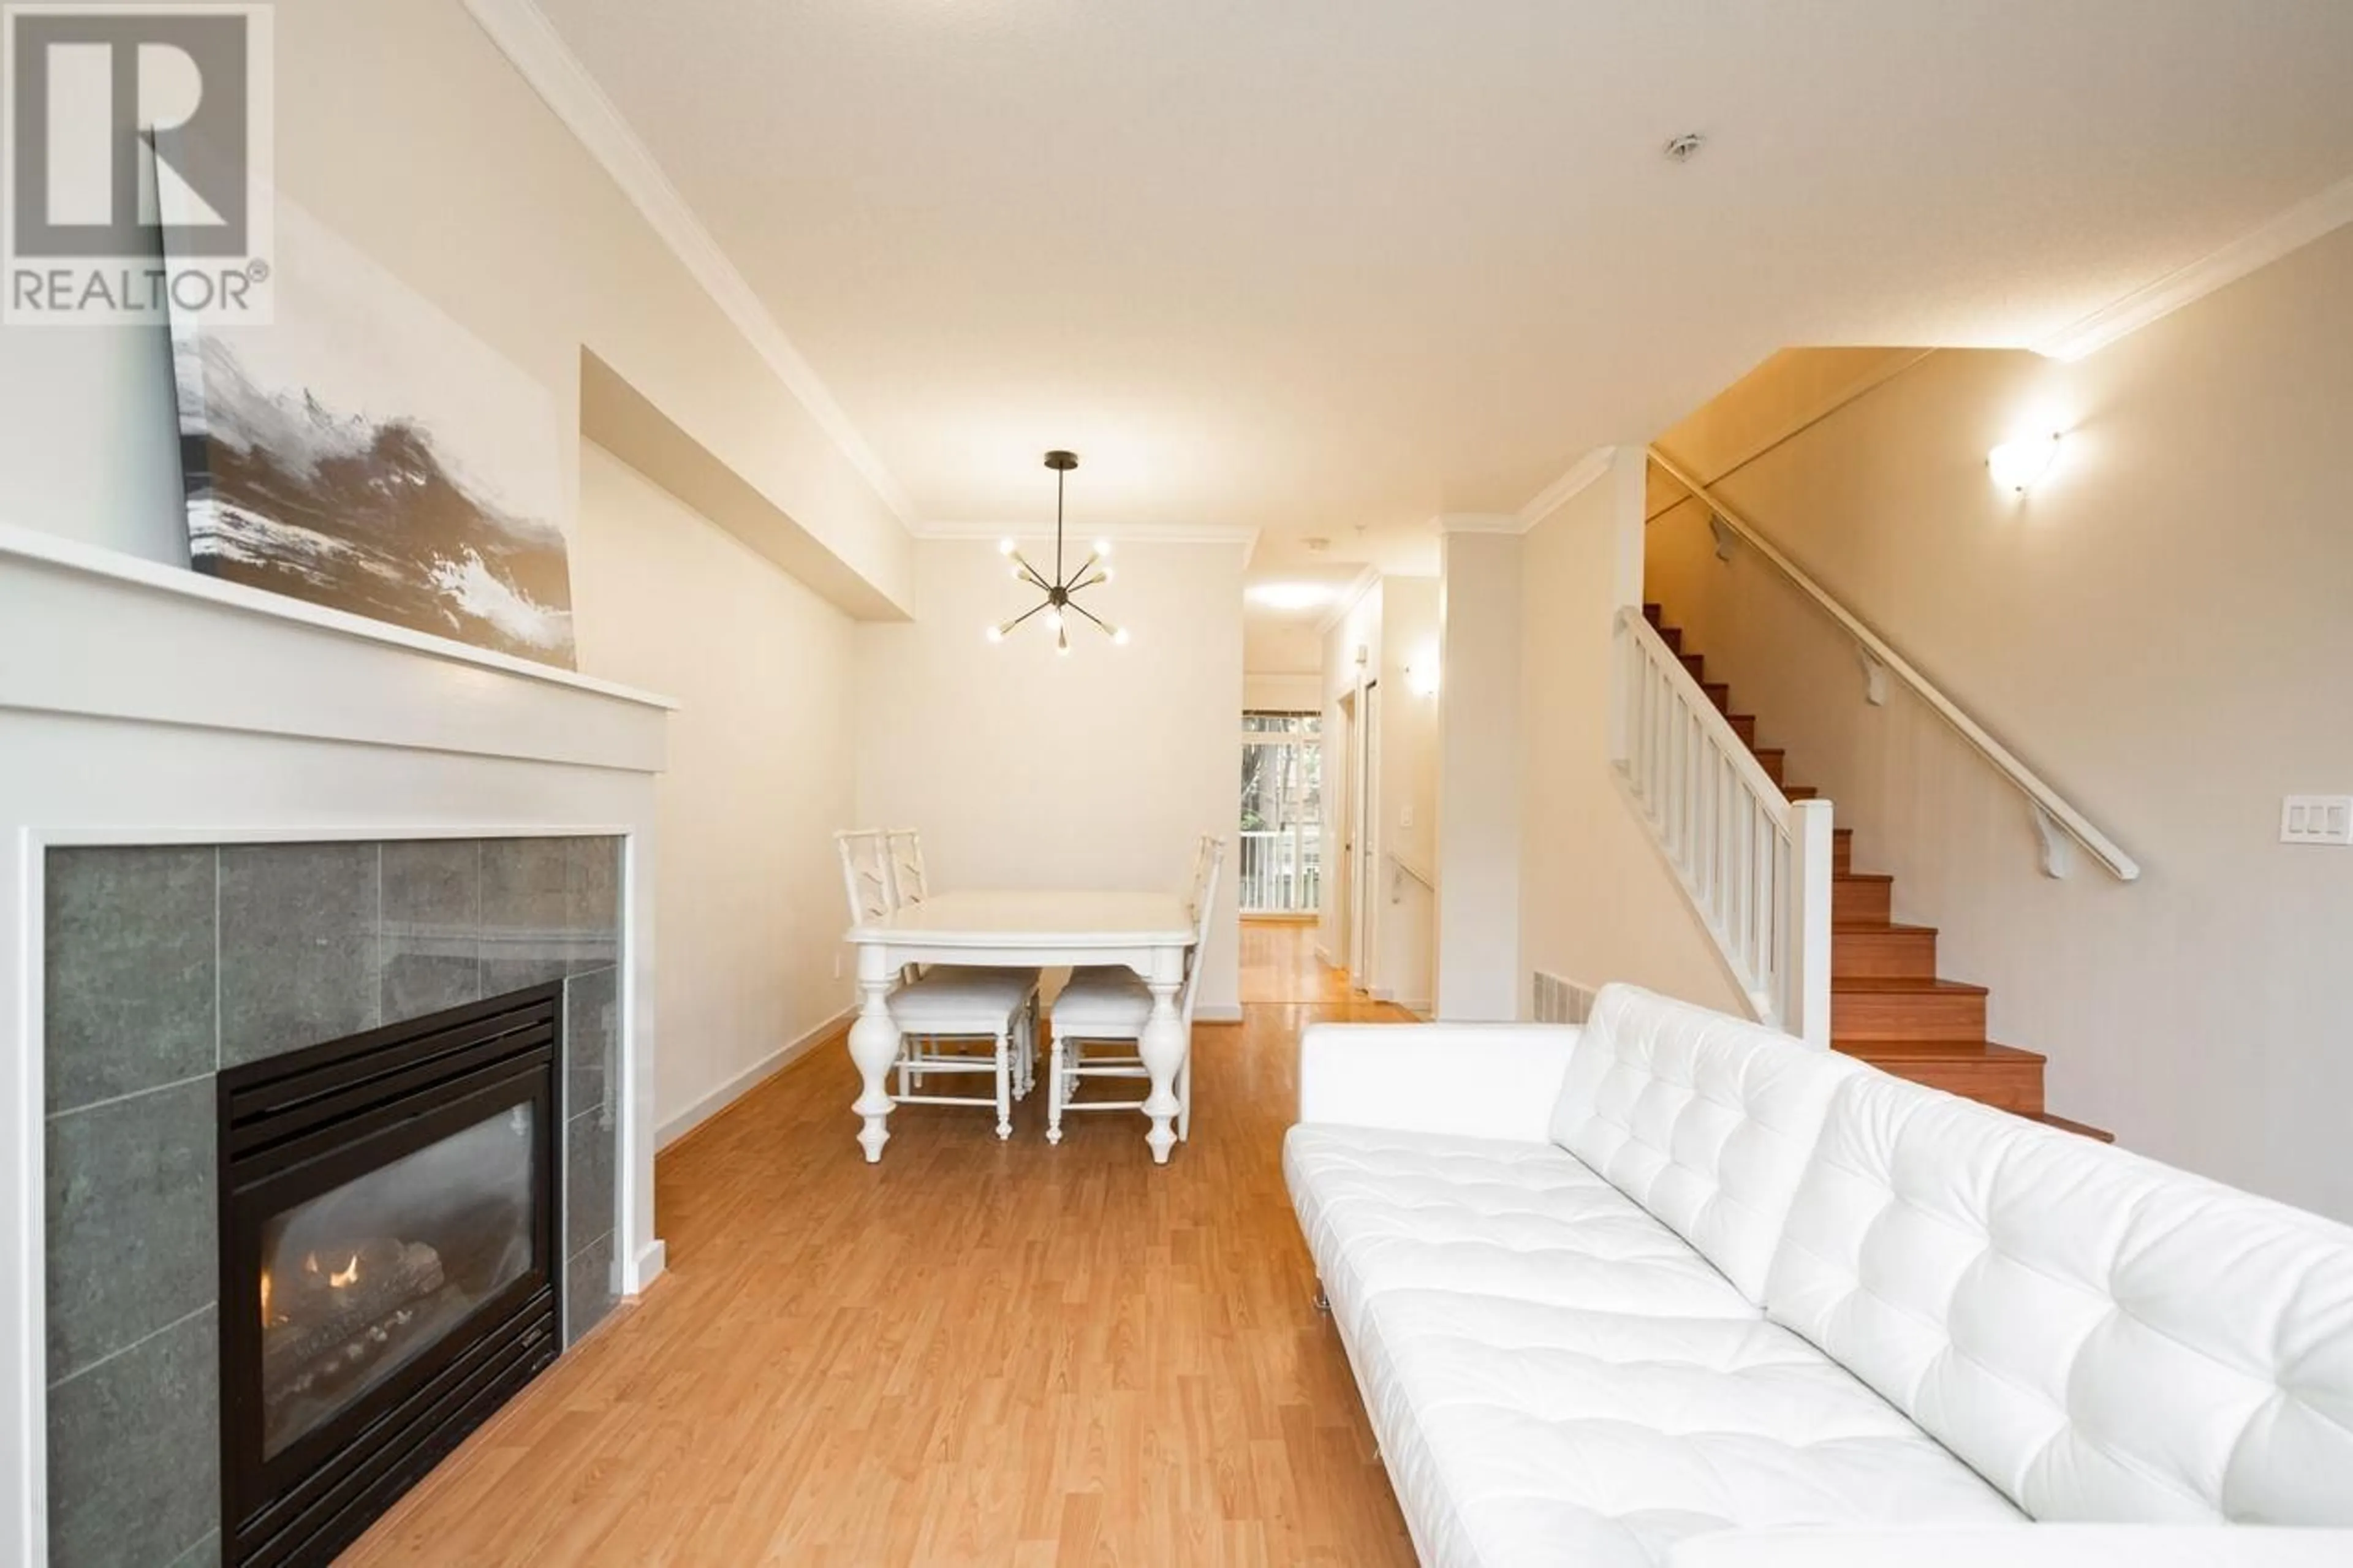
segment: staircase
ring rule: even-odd
[[[1855,870],[1852,828],[1833,831],[1831,1045],[1894,1075],[2095,1139],[2112,1141],[2110,1134],[2048,1114],[2043,1105],[2043,1056],[1986,1039],[1987,989],[1941,977],[1938,972],[1936,928],[1894,922],[1892,876]],[[1817,789],[1787,782],[1783,750],[1758,745],[1756,717],[1732,711],[1728,685],[1707,679],[1704,658],[1684,648],[1681,630],[1663,625],[1662,606],[1646,603],[1642,614],[1789,800],[1814,799]]]

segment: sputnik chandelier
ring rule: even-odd
[[[1078,466],[1078,457],[1070,451],[1057,449],[1045,453],[1044,465],[1057,473],[1055,574],[1050,580],[1025,559],[1011,538],[1000,542],[999,552],[1012,563],[1014,578],[1045,594],[1041,602],[1022,614],[987,629],[987,639],[994,644],[1029,619],[1043,614],[1055,633],[1057,654],[1069,654],[1068,618],[1072,614],[1082,616],[1120,646],[1130,641],[1127,630],[1108,623],[1078,602],[1077,594],[1111,580],[1113,572],[1106,563],[1112,550],[1108,542],[1097,540],[1084,563],[1067,577],[1062,574],[1065,560],[1063,494],[1066,474]]]

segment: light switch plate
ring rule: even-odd
[[[2280,837],[2282,843],[2302,845],[2353,846],[2353,795],[2292,795],[2284,797]]]

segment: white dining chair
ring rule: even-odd
[[[1150,1080],[1141,1055],[1141,1040],[1154,1006],[1150,989],[1138,975],[1123,966],[1094,966],[1075,975],[1052,1004],[1048,1078],[1048,1142],[1060,1142],[1065,1112],[1142,1109],[1145,1100],[1076,1100],[1079,1086],[1092,1079]],[[1189,1045],[1210,917],[1224,849],[1224,839],[1204,835],[1191,908],[1194,930],[1178,1000],[1179,1021],[1189,1046],[1175,1088],[1179,1103],[1176,1131],[1180,1140],[1190,1138],[1192,1058]]]
[[[1186,910],[1187,921],[1196,919],[1204,896],[1203,879],[1213,848],[1222,847],[1223,840],[1214,834],[1203,833],[1196,840],[1186,886]],[[1134,973],[1126,965],[1081,965],[1072,970],[1070,980],[1071,984],[1115,983]]]
[[[887,1007],[901,1038],[897,1103],[995,1108],[998,1138],[1010,1137],[1015,1063],[1029,1048],[1036,983],[1017,972],[935,966],[911,982],[902,976],[887,997]],[[891,868],[889,836],[880,829],[851,829],[836,834],[853,925],[892,915],[897,906]],[[929,1076],[982,1073],[993,1078],[993,1094],[987,1098],[923,1092]],[[949,1044],[987,1046],[987,1055],[954,1053]]]
[[[910,983],[934,975],[944,981],[970,980],[985,984],[997,976],[1018,980],[1026,995],[1024,1025],[1014,1045],[1012,1096],[1016,1100],[1026,1097],[1034,1085],[1037,999],[1041,973],[1038,968],[908,964],[902,978]],[[928,882],[919,829],[902,828],[884,831],[887,885],[894,910],[921,907],[928,897]],[[901,1094],[905,1094],[934,1060],[953,1061],[963,1056],[953,1042],[925,1037],[910,1042],[897,1064]]]

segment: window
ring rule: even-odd
[[[1277,914],[1313,913],[1319,908],[1321,831],[1321,714],[1256,710],[1243,713],[1240,837],[1240,899],[1244,913]]]

